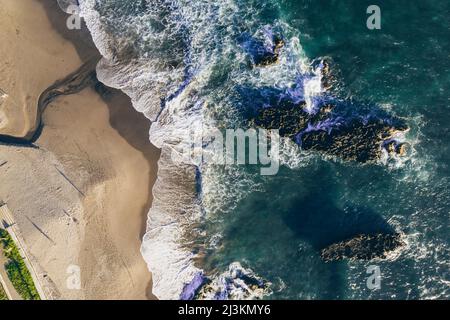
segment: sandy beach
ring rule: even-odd
[[[148,211],[151,205],[151,190],[156,177],[159,150],[152,146],[148,138],[150,122],[132,108],[129,98],[120,92],[97,84],[87,87],[75,94],[59,96],[49,103],[42,115],[42,131],[33,146],[0,143],[0,199],[8,204],[29,253],[45,287],[49,299],[151,299],[151,276],[140,253],[141,238],[144,233]],[[76,71],[87,61],[99,58],[86,30],[68,30],[65,26],[66,16],[53,0],[0,0],[1,32],[0,71],[3,76],[0,80],[0,134],[24,139],[36,130],[37,102],[41,93],[57,81]],[[76,266],[80,270],[81,288],[74,288],[70,284]]]

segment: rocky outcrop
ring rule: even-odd
[[[253,36],[246,34],[243,35],[241,40],[242,42],[241,44],[245,52],[249,55],[253,65],[257,67],[263,67],[275,64],[279,61],[280,54],[282,49],[285,45],[285,43],[281,36],[274,34],[273,30],[267,29],[260,30],[260,31],[258,36]]]
[[[405,245],[399,233],[395,233],[391,234],[360,235],[359,235],[349,240],[333,244],[327,247],[321,251],[321,258],[327,262],[337,261],[346,259],[353,260],[371,260],[376,258],[383,259],[387,258],[389,253]]]
[[[349,161],[355,161],[363,163],[378,161],[382,156],[383,149],[386,149],[385,141],[392,138],[393,134],[399,131],[407,130],[406,128],[397,126],[389,125],[377,119],[373,119],[366,123],[356,120],[352,120],[336,128],[332,128],[328,131],[324,130],[314,130],[308,131],[300,135],[299,142],[304,150],[312,150],[319,151],[325,154],[339,157],[344,160]],[[392,154],[404,155],[404,149],[400,146],[396,146],[396,142],[392,140],[388,151]]]
[[[257,116],[250,121],[251,126],[261,127],[267,129],[279,129],[280,136],[294,139],[296,134],[305,129],[310,118],[308,114],[304,112],[301,106],[294,105],[294,104],[285,102],[280,104],[278,107],[264,108],[260,110]]]
[[[247,99],[249,104],[260,104],[254,106],[254,111],[249,120],[250,126],[268,129],[278,129],[281,137],[291,138],[304,150],[316,151],[326,155],[339,158],[345,161],[354,161],[362,163],[378,162],[386,154],[392,157],[407,155],[407,145],[399,141],[398,136],[410,129],[403,121],[385,112],[375,105],[369,106],[335,98],[328,93],[322,93],[313,97],[305,89],[306,83],[314,78],[320,77],[320,85],[324,92],[332,87],[335,81],[329,59],[321,59],[313,63],[314,74],[298,78],[292,86],[284,89],[265,87],[260,88],[259,92],[245,88],[243,96],[251,92],[251,99]],[[272,63],[278,59],[278,55],[283,43],[283,39],[272,36],[271,41],[274,47],[264,47],[253,39],[244,47],[251,52],[257,52],[252,55],[255,65],[264,65]]]
[[[268,50],[259,55],[255,61],[255,65],[261,67],[268,66],[277,63],[279,59],[280,52],[284,45],[284,41],[280,38],[276,36],[273,40],[273,46]]]
[[[310,150],[317,151],[323,154],[337,157],[345,161],[354,161],[362,163],[376,162],[381,159],[384,150],[391,155],[405,156],[406,152],[406,145],[395,140],[395,135],[408,130],[407,126],[393,118],[387,119],[373,115],[365,117],[361,115],[343,114],[334,111],[336,106],[330,103],[323,104],[316,113],[310,114],[304,110],[304,103],[296,104],[286,101],[282,101],[277,106],[260,109],[254,118],[249,121],[251,125],[268,129],[279,129],[280,136],[291,138],[304,150]]]
[[[184,293],[196,291],[194,299],[199,300],[240,300],[261,299],[271,293],[271,283],[257,276],[252,270],[243,268],[240,263],[236,262],[230,264],[228,270],[218,276],[211,279],[200,275],[193,280],[195,290],[192,290],[192,285],[190,284],[189,290],[183,290]],[[181,298],[193,298],[193,294],[185,295]],[[189,287],[186,285],[185,289]]]

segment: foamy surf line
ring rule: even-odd
[[[144,237],[141,251],[153,276],[153,294],[160,299],[191,299],[195,297],[207,299],[248,298],[260,298],[267,293],[263,281],[250,270],[246,270],[238,263],[231,264],[229,268],[216,277],[208,278],[201,269],[194,266],[193,259],[195,255],[183,244],[185,232],[201,219],[201,208],[195,193],[196,169],[194,165],[173,165],[171,159],[173,149],[180,143],[180,139],[186,131],[182,123],[196,122],[199,115],[188,113],[178,118],[172,114],[176,108],[181,109],[188,104],[185,100],[189,98],[183,89],[189,85],[185,73],[177,73],[177,70],[156,70],[153,62],[135,58],[128,61],[118,55],[114,41],[104,24],[106,18],[97,11],[97,2],[93,0],[80,0],[81,15],[84,19],[96,45],[103,57],[97,67],[98,80],[109,86],[123,91],[130,97],[136,110],[142,113],[153,122],[150,132],[150,141],[163,150],[158,165],[158,177],[153,190],[154,199],[148,217],[147,231]],[[239,278],[253,279],[260,286],[250,288]],[[166,102],[165,109],[161,105],[161,97],[171,97]],[[126,23],[120,20],[113,23]],[[198,292],[202,286],[204,292]],[[178,88],[172,83],[179,83]],[[204,121],[203,116],[199,121]]]
[[[182,206],[188,207],[192,204],[194,195],[189,194],[189,188],[180,185],[179,181],[189,181],[192,176],[183,177],[184,170],[171,167],[167,158],[171,150],[155,139],[151,139],[152,143],[163,150],[158,165],[158,177],[153,189],[153,199],[152,207],[148,215],[147,229],[141,249],[142,254],[147,263],[153,279],[153,294],[160,299],[180,299],[181,293],[186,283],[190,282],[201,271],[192,264],[193,254],[179,245],[183,232],[183,224],[175,213]],[[116,58],[113,52],[114,48],[109,46],[108,41],[110,36],[103,28],[100,15],[95,9],[95,1],[80,1],[81,14],[85,21],[96,45],[103,57],[97,67],[98,80],[111,87],[122,90],[130,97],[136,110],[145,114],[151,121],[155,121],[160,107],[154,104],[159,103],[158,99],[152,96],[153,90],[149,95],[145,95],[145,91],[138,91],[135,84],[136,78],[134,74],[139,73],[143,77],[142,66],[136,65],[135,68],[115,62]],[[170,196],[178,198],[179,206],[173,205],[174,199]]]

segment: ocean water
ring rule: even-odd
[[[136,108],[151,120],[150,140],[163,150],[142,252],[154,277],[154,293],[161,299],[198,298],[348,299],[448,299],[450,295],[450,251],[449,247],[450,207],[449,131],[450,109],[450,4],[445,1],[430,0],[413,3],[409,1],[383,1],[381,8],[382,30],[369,30],[366,26],[368,1],[250,0],[189,1],[185,0],[80,0],[81,12],[104,59],[98,65],[99,80],[127,92]],[[401,140],[409,145],[406,157],[384,159],[372,164],[348,162],[305,150],[286,138],[281,144],[282,166],[275,176],[260,176],[258,166],[221,166],[204,161],[180,161],[181,154],[192,146],[191,134],[199,134],[210,128],[244,128],[249,125],[246,115],[267,106],[281,97],[302,102],[306,112],[315,113],[319,105],[329,101],[338,104],[344,122],[349,117],[382,119],[388,122],[398,118],[411,129]],[[324,263],[319,252],[328,245],[362,234],[395,232],[402,234],[406,246],[386,259]],[[259,54],[272,51],[276,36],[285,41],[277,63],[266,67],[254,66]],[[329,61],[334,81],[331,90],[321,86],[320,59]],[[368,266],[380,267],[381,287],[375,291],[366,286]]]

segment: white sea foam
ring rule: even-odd
[[[153,292],[159,299],[179,299],[185,284],[190,282],[200,270],[194,266],[192,260],[193,254],[189,248],[182,248],[183,239],[187,226],[198,219],[199,209],[195,201],[195,171],[192,167],[187,165],[175,167],[171,162],[172,148],[180,137],[177,133],[178,119],[175,115],[172,119],[170,112],[175,113],[176,104],[172,104],[164,111],[159,122],[152,123],[151,132],[151,141],[162,150],[158,171],[158,177],[153,190],[154,199],[149,214],[147,226],[147,232],[144,237],[141,250],[153,277]],[[158,61],[137,58],[123,62],[116,52],[117,39],[111,39],[111,35],[106,29],[104,22],[105,17],[100,15],[96,8],[96,0],[85,0],[80,3],[83,16],[95,42],[103,57],[97,67],[98,79],[109,86],[123,90],[132,99],[133,105],[138,111],[144,113],[151,121],[156,121],[161,111],[161,100],[182,78],[181,73],[176,70],[162,69],[157,65]],[[190,118],[186,117],[187,124]]]
[[[119,15],[125,5],[118,1],[116,8],[112,2],[99,2],[95,0],[81,0],[80,5],[81,13],[103,58],[97,66],[97,75],[99,80],[109,86],[122,90],[132,99],[133,106],[153,122],[150,131],[150,141],[162,150],[158,171],[158,177],[153,190],[154,198],[148,219],[147,230],[143,240],[141,251],[153,276],[153,292],[159,299],[179,299],[183,289],[201,270],[194,265],[192,249],[188,245],[196,235],[193,226],[200,221],[204,212],[199,203],[196,192],[196,166],[173,160],[188,143],[185,139],[188,133],[210,123],[207,108],[202,108],[202,101],[196,94],[209,78],[215,63],[214,49],[203,48],[217,42],[212,27],[239,27],[234,20],[238,6],[231,0],[213,4],[187,2],[180,0],[177,7],[175,2],[162,5],[162,9],[156,4],[141,14],[131,15]],[[217,197],[227,193],[218,189],[217,184],[205,174],[205,189],[218,191],[207,193]],[[182,46],[184,40],[189,42],[192,52],[188,53],[176,49]],[[166,9],[165,16],[163,28],[159,23],[160,13]],[[192,68],[190,79],[186,79],[186,64]],[[223,49],[225,56],[232,46],[224,43]],[[184,39],[184,28],[191,32],[188,39]],[[171,45],[171,50],[159,50],[166,45]],[[194,20],[197,25],[194,30],[189,30]],[[193,56],[192,61],[186,61],[189,55]],[[215,111],[223,107],[218,104]],[[214,19],[215,23],[211,23],[208,19]],[[232,295],[239,296],[234,290]],[[244,179],[238,179],[243,184]]]
[[[265,281],[259,277],[250,269],[246,269],[238,262],[234,262],[229,265],[228,269],[216,277],[214,279],[211,283],[206,286],[199,292],[199,296],[203,299],[212,300],[217,298],[217,293],[225,293],[229,298],[234,300],[257,299],[261,299],[268,296],[272,293],[271,288],[272,284]],[[242,278],[252,279],[251,284],[245,282]]]

